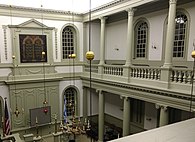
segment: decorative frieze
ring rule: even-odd
[[[4,38],[4,48],[5,60],[8,60],[8,56],[7,45],[7,27],[9,26],[4,25],[2,26],[3,30],[3,32],[4,36],[3,34]]]
[[[55,30],[55,54],[57,60],[58,58],[58,52],[57,39],[57,33],[58,29],[57,28],[53,29]]]

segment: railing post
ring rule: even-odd
[[[127,82],[130,82],[131,74],[131,67],[129,66],[125,66],[127,65],[123,66],[123,77],[126,77],[127,78]]]
[[[170,82],[171,73],[172,69],[168,67],[169,68],[164,67],[162,69],[161,67],[160,81],[164,82],[164,86],[162,87],[166,88],[169,88]]]
[[[98,65],[98,73],[101,77],[102,78],[103,78],[104,70],[104,66],[102,65]]]

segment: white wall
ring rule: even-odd
[[[156,128],[157,126],[157,110],[155,106],[155,104],[147,102],[145,102],[145,109],[144,124],[144,129],[148,130],[151,129]]]
[[[127,45],[127,20],[122,20],[124,21],[121,21],[109,24],[106,25],[106,32],[105,41],[106,39],[105,46],[105,59],[108,60],[125,60],[126,58],[126,54],[125,56]]]
[[[105,113],[117,118],[122,120],[123,118],[123,110],[122,112],[123,106],[123,99],[120,98],[120,95],[106,93],[105,96]]]
[[[95,55],[94,60],[99,60],[100,58],[100,23],[91,23],[91,38],[90,36],[91,41],[90,39],[91,45],[91,49],[94,53]],[[89,49],[89,26],[87,23],[86,30],[86,34],[87,38],[86,42],[86,46],[85,48],[87,52]]]
[[[164,14],[161,12],[157,12],[157,13],[146,16],[146,17],[149,22],[149,42],[148,46],[149,44],[148,50],[149,48],[149,60],[159,60],[159,62],[162,58],[163,39],[164,23],[166,16],[166,14]],[[153,47],[154,45],[156,48],[156,49]]]

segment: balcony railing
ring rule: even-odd
[[[171,82],[179,83],[190,84],[192,83],[193,74],[192,70],[187,69],[183,69],[173,68],[171,74],[170,78]]]
[[[148,79],[156,80],[160,80],[160,75],[161,71],[160,68],[156,68],[144,67],[131,67],[131,77],[135,78]]]
[[[123,68],[124,67],[120,66],[107,65],[103,67],[103,73],[106,74],[118,76],[123,76]]]
[[[107,65],[99,66],[96,64],[92,64],[91,66],[91,70],[94,73],[101,74],[100,70],[101,67],[103,71],[102,74],[104,75],[108,75],[121,77],[125,77],[137,79],[152,80],[156,80],[160,81],[164,79],[163,78],[162,74],[163,68],[161,67],[156,67],[140,66],[136,66],[126,67],[122,65]],[[170,76],[168,80],[168,82],[172,83],[183,84],[191,84],[192,82],[193,74],[192,69],[180,68],[173,68],[166,71],[170,73],[166,73],[171,75]],[[89,72],[90,71],[90,67],[87,63],[84,67],[84,71],[87,72]],[[128,76],[125,76],[125,68],[126,70],[128,69]]]

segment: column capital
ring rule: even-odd
[[[100,94],[103,94],[103,90],[99,89],[96,89],[96,92]]]
[[[128,12],[128,16],[134,16],[134,12],[138,9],[134,8],[129,8],[125,10]]]
[[[177,0],[169,0],[169,4],[176,4],[177,2]]]
[[[165,112],[168,108],[168,106],[167,105],[159,104],[155,104],[156,109],[163,109]]]
[[[121,95],[120,98],[121,99],[123,99],[127,101],[130,99],[129,97]]]
[[[105,22],[107,18],[108,20],[108,17],[104,16],[103,16],[98,18],[102,21],[100,22]]]

